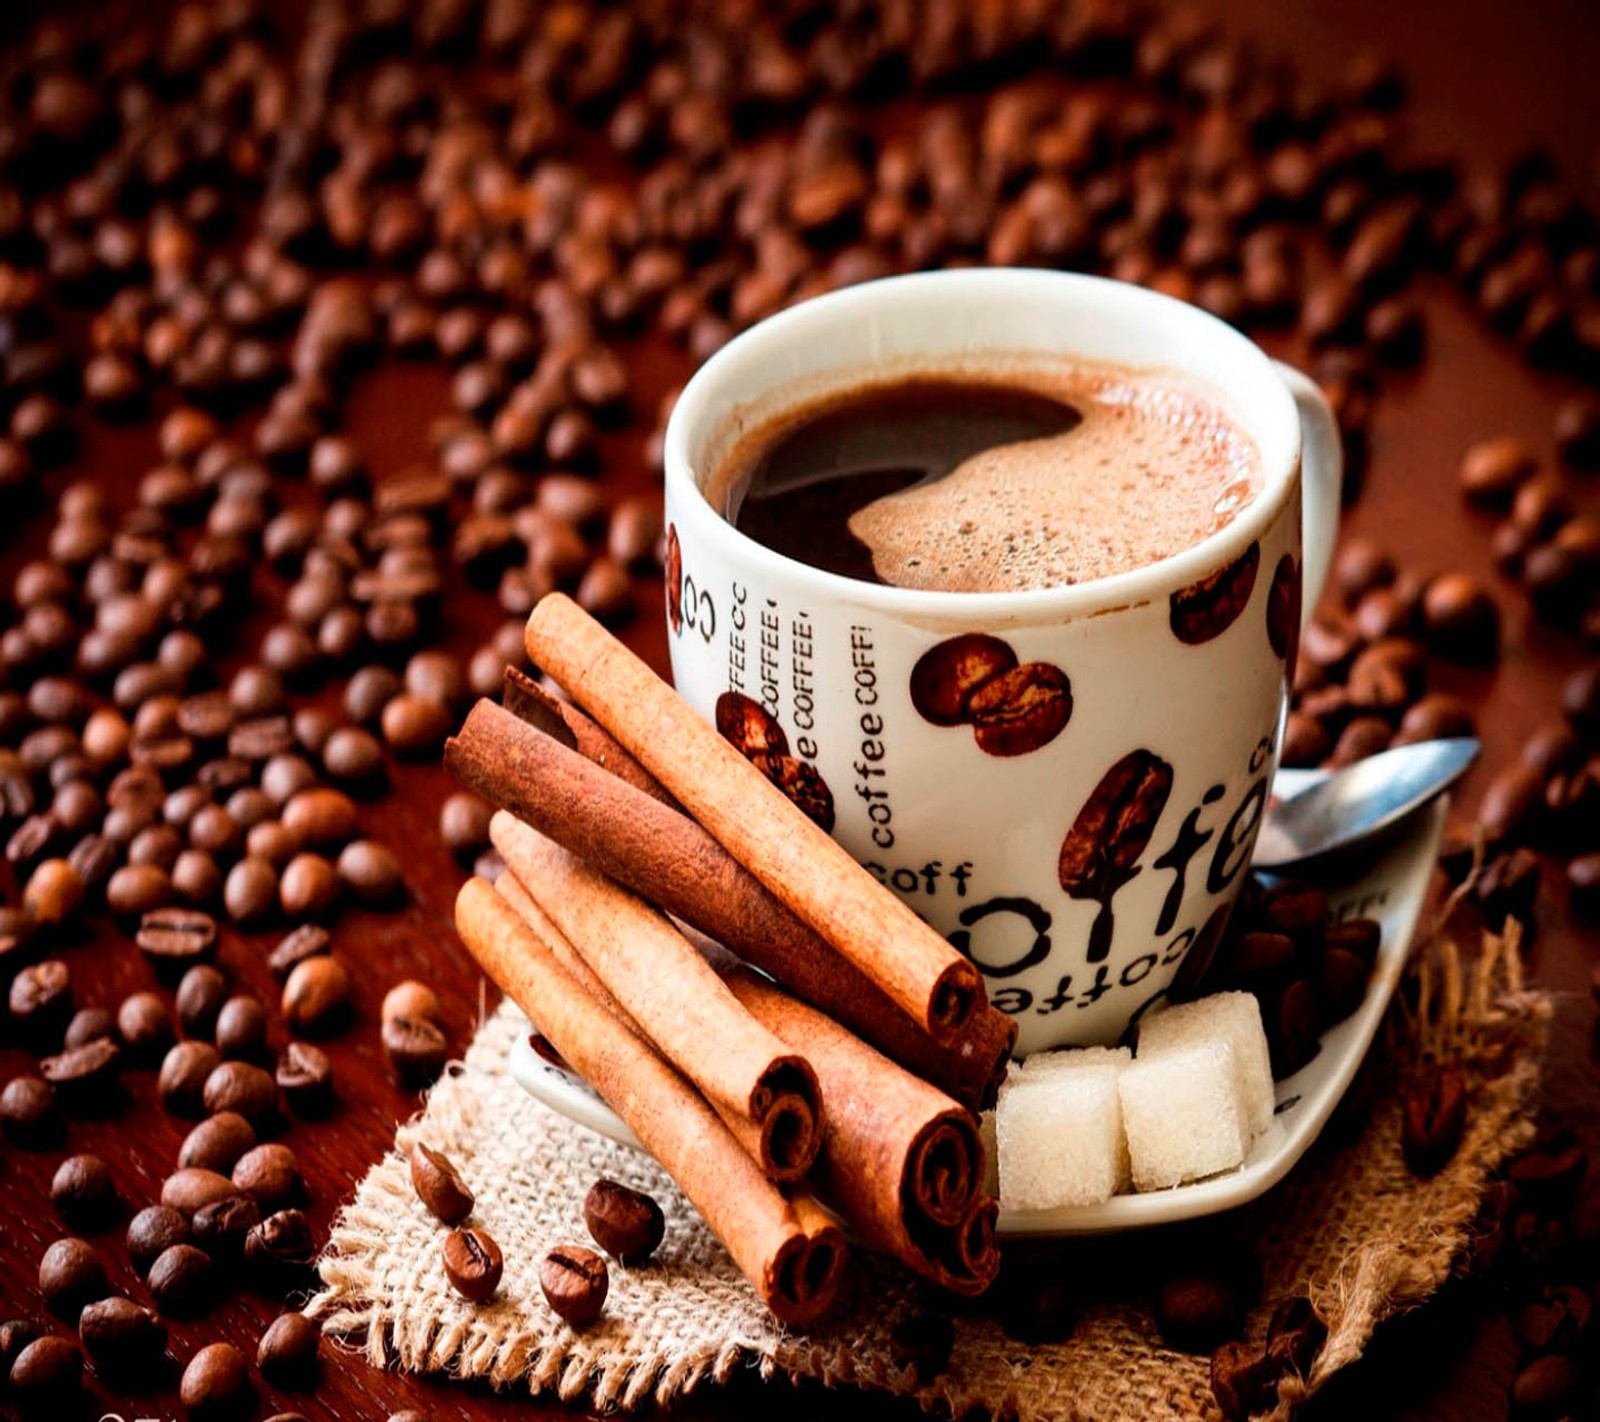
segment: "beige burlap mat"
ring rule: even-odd
[[[925,1289],[893,1263],[858,1252],[845,1293],[823,1327],[802,1335],[775,1325],[695,1212],[651,1162],[537,1106],[507,1075],[506,1053],[525,1021],[503,1006],[431,1094],[425,1112],[398,1132],[395,1153],[373,1168],[335,1225],[310,1312],[376,1363],[478,1378],[613,1409],[669,1401],[741,1367],[914,1396],[930,1408],[1034,1418],[1140,1422],[1215,1417],[1206,1359],[1162,1347],[1147,1305],[1149,1260],[1163,1251],[1160,1233],[1062,1245],[1057,1256],[1064,1277],[1084,1280],[1088,1295],[1070,1339],[1041,1347],[1018,1343],[977,1313],[957,1318],[955,1351],[947,1371],[922,1388],[890,1352],[890,1328],[931,1303]],[[1489,940],[1467,968],[1447,942],[1427,948],[1363,1076],[1318,1144],[1280,1186],[1227,1221],[1206,1224],[1255,1241],[1266,1286],[1248,1333],[1259,1338],[1273,1302],[1290,1293],[1309,1293],[1331,1330],[1311,1378],[1284,1384],[1275,1417],[1285,1419],[1335,1371],[1359,1356],[1378,1321],[1425,1298],[1444,1281],[1466,1242],[1488,1176],[1527,1140],[1549,1006],[1544,996],[1523,989],[1515,941]],[[666,1241],[649,1266],[615,1270],[602,1322],[576,1333],[547,1310],[537,1283],[538,1260],[556,1242],[586,1240],[580,1205],[589,1184],[604,1175],[653,1193],[667,1211]],[[441,1268],[441,1229],[416,1200],[401,1154],[417,1134],[452,1155],[477,1196],[477,1218],[503,1244],[506,1276],[495,1303],[477,1308],[452,1293]],[[1449,1167],[1427,1182],[1413,1178],[1402,1162],[1394,1085],[1427,1059],[1460,1061],[1468,1070],[1473,1100],[1466,1137]]]

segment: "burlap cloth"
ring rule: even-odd
[[[507,1049],[527,1023],[508,1005],[488,1018],[465,1056],[433,1090],[422,1115],[398,1130],[395,1153],[373,1168],[335,1225],[310,1312],[376,1363],[485,1379],[607,1409],[664,1403],[743,1367],[915,1397],[930,1409],[1107,1422],[1216,1417],[1206,1359],[1165,1348],[1149,1311],[1149,1264],[1173,1239],[1158,1231],[1057,1246],[1061,1277],[1082,1282],[1086,1302],[1070,1339],[1041,1347],[1016,1342],[976,1311],[956,1318],[956,1345],[948,1371],[921,1387],[890,1350],[890,1330],[901,1318],[940,1304],[899,1266],[858,1250],[845,1292],[823,1327],[803,1334],[776,1326],[693,1209],[652,1163],[534,1104],[506,1073]],[[1486,1182],[1498,1164],[1527,1141],[1549,1006],[1544,996],[1524,989],[1514,940],[1490,940],[1466,967],[1450,943],[1425,948],[1367,1066],[1322,1138],[1282,1184],[1232,1217],[1200,1226],[1250,1238],[1261,1255],[1266,1289],[1247,1330],[1258,1339],[1274,1302],[1291,1293],[1308,1293],[1331,1330],[1310,1378],[1282,1386],[1275,1418],[1285,1419],[1334,1372],[1359,1356],[1378,1321],[1425,1298],[1445,1280],[1467,1242]],[[587,1239],[580,1206],[588,1186],[603,1175],[651,1192],[667,1211],[666,1241],[649,1266],[614,1269],[602,1322],[580,1333],[565,1326],[542,1301],[536,1269],[548,1246]],[[401,1153],[418,1134],[453,1157],[477,1195],[477,1217],[504,1247],[506,1276],[494,1304],[476,1307],[452,1293],[441,1266],[441,1228],[418,1203]],[[1460,1061],[1468,1070],[1472,1103],[1466,1136],[1452,1162],[1432,1180],[1415,1180],[1402,1161],[1396,1085],[1428,1059]]]

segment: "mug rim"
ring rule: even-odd
[[[876,279],[809,299],[765,318],[720,347],[692,376],[675,403],[663,440],[664,481],[679,520],[750,562],[772,568],[816,595],[902,616],[1011,621],[1078,615],[1146,603],[1204,577],[1262,536],[1280,514],[1301,464],[1301,427],[1293,395],[1265,351],[1236,329],[1200,308],[1134,284],[1087,274],[1028,268],[982,267],[903,274]],[[749,361],[771,358],[791,342],[824,338],[827,327],[857,319],[911,295],[929,301],[979,304],[999,297],[1027,301],[1030,291],[1040,299],[1085,303],[1105,309],[1122,302],[1133,316],[1188,327],[1198,340],[1224,346],[1251,386],[1247,399],[1237,399],[1196,362],[1168,364],[1224,397],[1232,416],[1254,440],[1261,454],[1263,487],[1227,525],[1166,558],[1102,577],[1060,586],[1015,591],[959,591],[897,587],[834,574],[781,553],[743,533],[711,504],[690,461],[691,444],[714,432],[701,430],[713,400]],[[1032,354],[1103,359],[1064,338],[1059,347],[987,345],[980,350],[1019,357]],[[950,363],[961,351],[929,350],[929,364]],[[862,361],[839,362],[838,374],[862,368]]]

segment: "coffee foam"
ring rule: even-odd
[[[1065,370],[1006,369],[1003,379],[1067,399],[1083,412],[1082,424],[1059,436],[994,447],[968,458],[941,479],[878,499],[850,517],[849,530],[870,550],[875,572],[885,583],[906,588],[953,591],[1027,591],[1087,581],[1151,564],[1187,549],[1227,525],[1260,489],[1260,455],[1253,441],[1203,389],[1170,371],[1137,372],[1082,367]]]

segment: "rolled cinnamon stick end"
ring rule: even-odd
[[[941,1044],[857,967],[799,919],[690,816],[641,792],[634,784],[584,756],[561,737],[568,726],[551,711],[557,731],[543,732],[535,722],[485,700],[477,702],[445,749],[445,766],[465,785],[550,838],[593,867],[722,944],[971,1109],[990,1106],[1016,1039],[1013,1021],[984,1003],[960,1034]]]
[[[685,809],[782,902],[850,960],[939,1041],[952,1040],[985,1001],[978,970],[866,871],[629,650],[566,596],[550,593],[529,616],[525,641],[531,657],[660,781]]]
[[[708,963],[663,914],[508,813],[499,810],[491,821],[491,839],[514,875],[656,1049],[705,1094],[773,1180],[794,1181],[806,1174],[821,1146],[824,1124],[822,1097],[812,1065],[746,1012]]]
[[[665,1062],[621,1017],[588,994],[515,910],[482,879],[464,884],[456,903],[457,928],[462,940],[483,969],[529,1016],[564,1059],[587,1080],[628,1125],[696,1207],[776,1318],[799,1327],[814,1321],[835,1298],[847,1253],[842,1232],[815,1202],[802,1193],[788,1200],[766,1177],[697,1091]]]
[[[815,1175],[822,1198],[839,1209],[869,1243],[889,1253],[946,1289],[968,1295],[980,1293],[994,1281],[1000,1261],[992,1233],[998,1205],[983,1192],[983,1150],[975,1119],[946,1095],[906,1072],[825,1016],[753,973],[738,969],[728,975],[729,988],[753,1015],[808,1058],[817,1071],[830,1106],[823,1150]]]
[[[553,696],[522,670],[508,665],[503,677],[503,701],[505,709],[519,720],[549,736],[637,790],[670,806],[677,805],[668,791],[608,733],[576,707]]]

